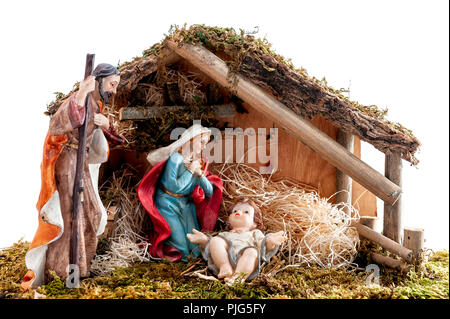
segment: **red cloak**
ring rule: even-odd
[[[153,233],[148,235],[151,245],[149,248],[150,255],[159,258],[166,258],[172,261],[179,261],[182,257],[179,250],[171,246],[166,245],[164,241],[170,237],[171,232],[168,224],[158,210],[154,201],[154,194],[157,188],[157,184],[159,177],[165,166],[166,160],[164,160],[152,167],[148,173],[144,176],[137,189],[137,194],[141,203],[148,213],[153,225]],[[218,217],[222,196],[223,185],[222,181],[218,176],[210,174],[208,170],[208,162],[206,161],[204,170],[206,178],[213,184],[213,195],[210,197],[205,197],[203,189],[197,184],[191,194],[191,198],[195,205],[196,209],[197,218],[202,231],[213,231],[215,225]]]

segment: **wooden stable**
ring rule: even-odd
[[[179,44],[168,40],[164,49],[159,56],[152,56],[130,63],[122,71],[122,81],[115,103],[117,107],[121,107],[120,113],[123,120],[142,120],[156,116],[162,112],[162,107],[150,107],[142,109],[135,109],[127,104],[125,96],[129,96],[139,80],[155,72],[159,72],[170,65],[198,74],[204,84],[214,84],[219,86],[220,92],[230,91],[243,102],[240,106],[244,111],[233,110],[234,104],[217,105],[211,106],[218,120],[232,128],[250,129],[265,128],[267,133],[272,128],[278,128],[278,167],[272,178],[287,178],[309,185],[318,190],[319,194],[333,202],[350,202],[358,208],[361,216],[371,217],[372,221],[377,217],[376,197],[385,201],[383,235],[362,224],[355,225],[360,235],[376,242],[388,250],[400,256],[408,263],[412,263],[412,250],[403,246],[401,236],[402,227],[401,222],[401,179],[402,157],[399,152],[391,151],[386,153],[385,174],[378,172],[362,160],[360,136],[355,135],[353,130],[337,125],[323,115],[317,115],[308,120],[300,116],[280,101],[273,93],[259,86],[238,73],[233,85],[229,81],[230,70],[225,61],[230,58],[220,53],[214,54],[201,45]],[[134,159],[135,163],[141,162],[141,173],[148,169],[144,163],[145,155],[137,154]],[[375,256],[375,258],[400,269],[406,269],[404,265]],[[271,164],[258,162],[249,164],[258,167]],[[414,243],[414,247],[420,247],[420,241],[424,239],[419,236],[418,243]],[[176,106],[180,112],[184,112],[184,106]],[[248,142],[244,147],[244,154],[248,151]],[[268,135],[267,145],[272,141]],[[244,163],[248,163],[248,158],[244,158]],[[235,153],[233,160],[237,160]]]

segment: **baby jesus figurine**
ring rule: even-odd
[[[208,267],[218,278],[223,279],[227,284],[232,285],[239,278],[243,275],[242,280],[250,281],[256,277],[260,271],[261,260],[268,261],[271,257],[277,253],[280,244],[287,239],[283,231],[264,235],[261,230],[263,228],[261,212],[257,206],[250,200],[244,199],[235,204],[232,208],[228,219],[229,231],[222,232],[214,237],[209,236],[197,230],[193,229],[193,234],[186,234],[190,242],[199,244],[204,259],[208,261]]]

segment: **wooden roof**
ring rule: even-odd
[[[190,43],[201,45],[221,58],[235,63],[232,68],[234,73],[244,77],[269,93],[301,117],[310,119],[319,114],[328,119],[341,129],[357,136],[362,140],[366,141],[385,154],[396,152],[400,153],[403,159],[415,165],[419,162],[414,156],[420,145],[419,139],[413,136],[412,132],[399,124],[391,122],[384,118],[385,113],[374,106],[364,106],[343,96],[340,92],[329,87],[320,81],[307,75],[306,71],[296,69],[280,56],[275,54],[266,48],[267,44],[255,39],[251,36],[234,33],[232,29],[221,29],[202,26],[193,26],[189,29],[177,29],[160,43],[156,44],[146,51],[143,56],[121,66],[121,82],[118,89],[118,95],[125,92],[131,92],[143,78],[180,58],[167,47],[166,42],[170,40],[180,43]],[[227,41],[234,34],[235,39],[230,47],[224,46],[223,41]],[[239,38],[244,40],[239,42]]]

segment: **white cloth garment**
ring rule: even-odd
[[[194,124],[183,132],[183,133],[179,139],[173,143],[165,147],[162,147],[153,151],[148,154],[147,159],[152,166],[162,161],[166,160],[175,152],[186,143],[190,141],[193,138],[197,136],[202,134],[207,133],[211,134],[211,130],[202,126],[199,124]]]

